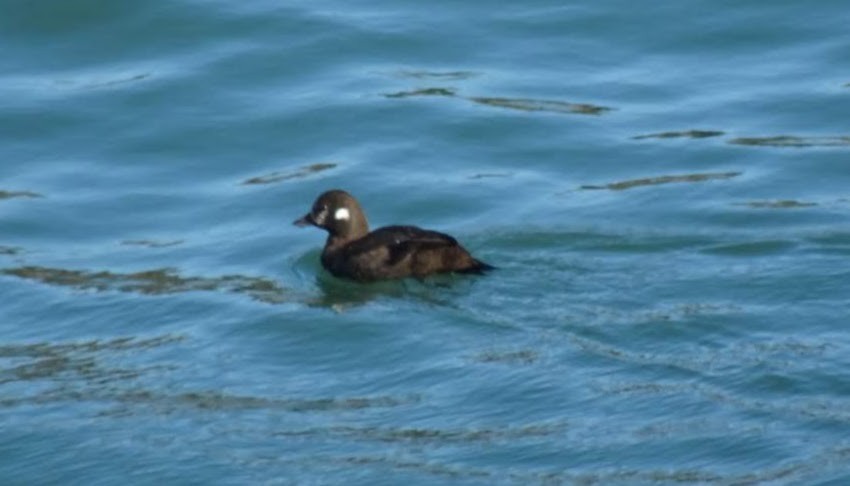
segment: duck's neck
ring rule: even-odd
[[[329,233],[328,237],[326,241],[325,250],[326,252],[331,251],[331,252],[341,248],[352,241],[359,239],[368,234],[368,230],[364,229],[359,231],[350,231],[343,234],[333,233]]]
[[[354,239],[349,236],[343,236],[339,235],[329,234],[324,248],[324,252],[333,252],[341,248]]]
[[[355,207],[350,213],[351,220],[344,224],[336,224],[324,227],[328,232],[328,236],[325,248],[325,252],[332,252],[341,248],[352,241],[359,239],[365,236],[369,233],[369,227],[366,219],[359,207]]]

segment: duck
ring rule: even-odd
[[[480,275],[496,268],[475,258],[453,237],[444,233],[408,225],[393,225],[381,227],[370,232],[366,216],[359,202],[349,193],[340,189],[331,189],[319,195],[306,215],[294,221],[294,225],[301,227],[314,226],[327,231],[328,236],[321,255],[322,266],[333,276],[360,282],[366,282],[413,277],[419,279],[436,274],[455,273]]]

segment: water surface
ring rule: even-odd
[[[846,322],[850,247],[848,178],[850,87],[845,3],[675,1],[649,7],[616,0],[569,4],[541,0],[497,7],[460,2],[234,2],[152,1],[130,5],[90,0],[78,2],[10,2],[0,22],[7,68],[0,76],[0,387],[0,476],[26,484],[639,484],[842,484],[850,480],[850,382]],[[318,263],[324,234],[291,226],[320,192],[337,186],[357,195],[374,225],[407,223],[449,232],[499,270],[483,278],[454,276],[362,286],[334,279]]]

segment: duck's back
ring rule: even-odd
[[[361,281],[410,277],[421,278],[431,274],[451,272],[470,272],[479,273],[492,267],[475,259],[452,237],[443,233],[411,226],[387,226],[371,232],[338,248],[326,248],[322,256],[322,262],[325,268],[336,276],[349,278]]]

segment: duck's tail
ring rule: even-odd
[[[483,275],[489,271],[495,270],[498,268],[476,259],[472,259],[472,264],[468,267],[458,271],[458,273],[468,274]]]

